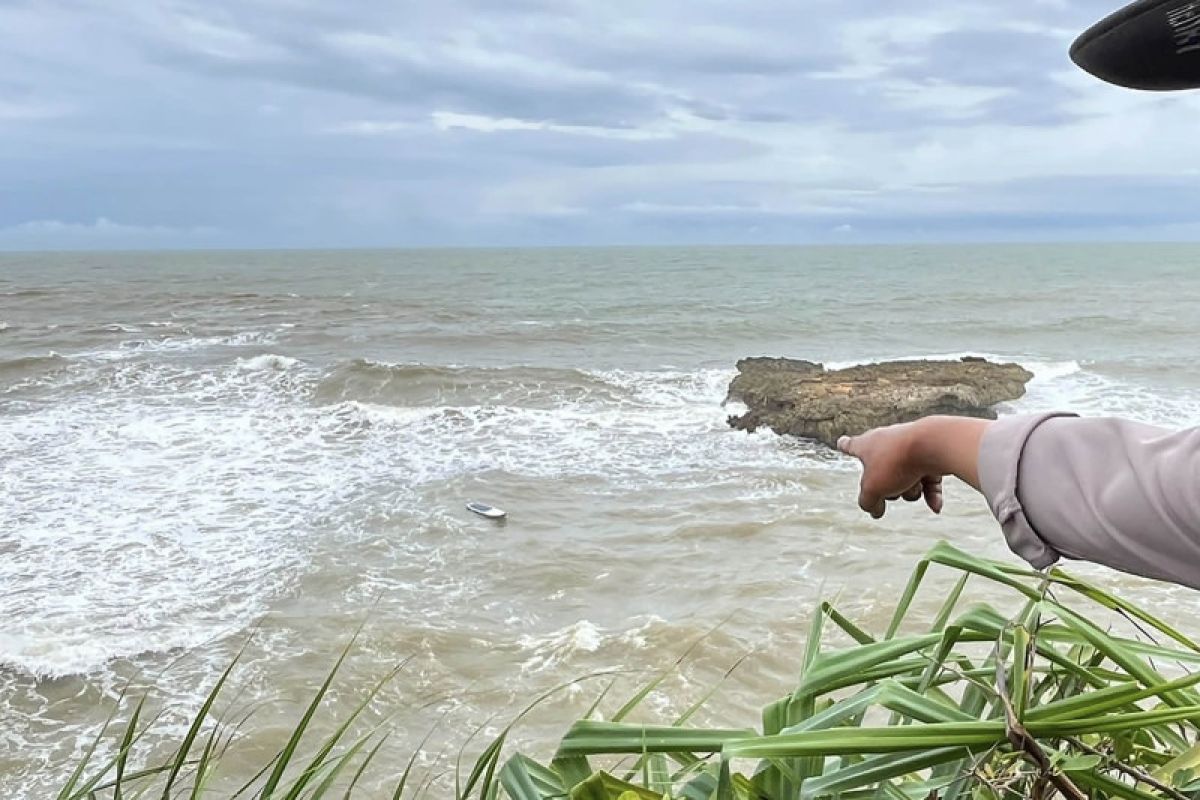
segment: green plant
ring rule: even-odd
[[[591,800],[879,798],[999,800],[1003,798],[1199,798],[1200,734],[1200,675],[1187,672],[1200,662],[1200,646],[1155,616],[1095,586],[1056,570],[1047,575],[977,558],[942,543],[918,565],[885,633],[874,637],[826,603],[815,615],[797,688],[764,709],[761,730],[723,730],[631,724],[620,719],[579,721],[570,729],[549,766],[516,754],[497,774],[503,790],[512,800]],[[922,632],[899,635],[931,564],[949,568],[960,574],[932,623]],[[1015,592],[1024,601],[1020,613],[1010,620],[985,604],[957,612],[967,580],[984,580]],[[1121,618],[1140,634],[1122,636],[1097,624],[1078,605],[1086,603],[1092,613]],[[830,624],[854,645],[830,650],[827,642]],[[1167,664],[1176,671],[1173,678],[1161,671]],[[495,796],[484,786],[479,797]]]
[[[124,728],[116,754],[98,764],[94,764],[95,755],[125,697],[123,692],[108,721],[104,724],[58,794],[56,800],[95,800],[99,798],[154,797],[164,800],[181,797],[195,799],[214,796],[209,787],[215,769],[253,712],[236,721],[212,717],[215,703],[239,660],[233,660],[207,695],[173,754],[161,764],[131,772],[127,769],[135,747],[153,727],[155,719],[138,728],[145,698],[139,700]],[[286,743],[253,777],[229,796],[285,799],[332,797],[338,779],[348,778],[341,791],[349,798],[388,733],[377,726],[348,741],[349,731],[378,692],[404,668],[406,661],[388,673],[335,728],[305,760],[299,757],[299,748],[336,675],[358,639],[361,628],[356,631],[295,725]],[[356,758],[366,749],[366,755],[351,775]]]
[[[763,800],[881,798],[893,800],[1007,800],[1011,798],[1200,798],[1200,670],[1200,645],[1147,611],[1059,570],[1045,574],[971,556],[943,542],[918,564],[885,632],[873,636],[827,602],[815,613],[795,690],[763,709],[761,730],[700,728],[690,725],[705,696],[669,725],[634,724],[629,718],[672,670],[658,676],[602,722],[595,717],[612,684],[564,737],[549,764],[504,750],[515,721],[485,747],[469,771],[455,771],[452,793],[463,800]],[[139,727],[140,701],[126,724],[117,755],[95,766],[93,745],[59,794],[59,800],[133,797],[203,797],[222,754],[236,744],[239,725],[210,718],[214,703],[228,676],[228,670],[210,694],[175,753],[159,766],[129,771],[130,756],[152,722]],[[287,743],[233,796],[261,798],[351,797],[368,767],[384,769],[375,757],[389,732],[380,726],[350,737],[351,726],[399,666],[318,744],[304,740],[338,669],[354,644],[353,639],[301,717]],[[932,565],[957,574],[931,623],[915,629],[909,613]],[[1020,611],[1008,618],[987,604],[959,609],[968,581],[984,582],[1016,594]],[[389,772],[394,800],[430,793],[433,777],[410,782],[416,755]],[[518,716],[550,697],[549,691]]]

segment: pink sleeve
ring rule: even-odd
[[[1039,569],[1050,565],[1061,557],[1096,562],[1126,572],[1200,588],[1200,428],[1178,432],[1124,420],[1085,418],[1050,414],[1002,418],[988,429],[981,446],[979,468],[982,490],[1013,551]]]

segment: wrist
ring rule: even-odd
[[[944,459],[939,451],[939,445],[942,439],[938,429],[944,426],[945,417],[926,417],[910,423],[906,452],[907,460],[915,472],[930,475],[945,474],[942,470]]]
[[[975,487],[979,487],[978,468],[978,456],[983,435],[991,424],[988,420],[960,417],[936,416],[922,419],[912,423],[908,446],[909,463],[920,473],[928,475],[953,475]]]

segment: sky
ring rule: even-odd
[[[202,2],[0,0],[0,249],[818,243],[1200,239],[1199,95],[1138,93],[1107,86],[1076,70],[1066,55],[1073,37],[1118,6],[1121,0],[886,0],[723,0],[446,0],[428,1],[206,0]]]

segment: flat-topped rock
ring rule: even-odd
[[[752,432],[766,426],[781,435],[790,435],[817,440],[833,447],[841,436],[860,434],[877,427],[906,422],[934,415],[947,415],[996,419],[995,405],[1023,397],[1033,374],[1016,363],[993,363],[981,358],[966,358],[955,361],[918,360],[876,363],[829,371],[819,363],[782,358],[749,358],[737,363],[739,374],[731,383],[727,400],[741,402],[748,408],[748,413],[728,418],[733,428]]]

